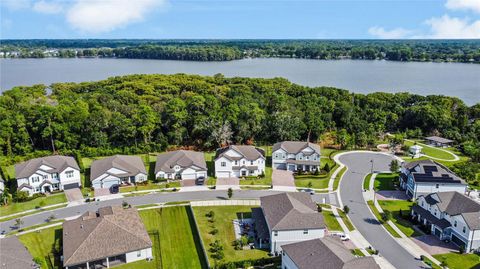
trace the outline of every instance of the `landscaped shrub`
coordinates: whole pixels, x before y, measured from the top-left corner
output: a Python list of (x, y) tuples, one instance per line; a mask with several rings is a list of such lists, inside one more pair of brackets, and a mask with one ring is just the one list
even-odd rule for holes
[(281, 264), (281, 258), (282, 257), (278, 256), (276, 257), (272, 257), (257, 259), (248, 259), (240, 261), (234, 261), (221, 264), (217, 267), (220, 269), (241, 268), (246, 268), (245, 265), (254, 266), (262, 266), (272, 264), (277, 264), (277, 265)]

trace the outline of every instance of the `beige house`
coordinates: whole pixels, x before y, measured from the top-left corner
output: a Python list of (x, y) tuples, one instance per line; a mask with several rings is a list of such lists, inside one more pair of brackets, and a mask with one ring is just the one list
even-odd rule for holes
[(93, 188), (109, 188), (115, 185), (128, 184), (133, 184), (146, 181), (147, 179), (147, 172), (144, 164), (142, 160), (139, 156), (117, 155), (97, 160), (92, 163), (91, 168), (90, 178)]
[(196, 179), (200, 177), (207, 178), (207, 167), (203, 152), (199, 152), (184, 150), (179, 150), (161, 154), (157, 156), (155, 168), (155, 177), (162, 179)]

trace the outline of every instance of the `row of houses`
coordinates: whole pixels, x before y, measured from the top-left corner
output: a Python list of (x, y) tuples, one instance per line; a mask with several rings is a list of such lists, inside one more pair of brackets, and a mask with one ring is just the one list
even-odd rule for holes
[[(25, 191), (32, 195), (36, 193), (43, 193), (82, 187), (79, 165), (73, 157), (56, 155), (33, 159), (15, 165), (15, 176), (17, 180), (18, 191)], [(142, 183), (148, 179), (148, 173), (140, 156), (116, 155), (93, 161), (90, 168), (90, 179), (92, 188), (110, 188), (117, 185)], [(259, 176), (265, 173), (266, 158), (265, 151), (261, 148), (249, 145), (231, 145), (227, 147), (218, 149), (214, 159), (215, 177), (220, 178)], [(156, 178), (171, 180), (194, 180), (207, 177), (208, 169), (203, 152), (184, 150), (178, 150), (157, 155), (154, 173)], [(314, 143), (295, 141), (277, 142), (272, 149), (272, 159), (273, 169), (313, 171), (320, 169), (320, 147)]]

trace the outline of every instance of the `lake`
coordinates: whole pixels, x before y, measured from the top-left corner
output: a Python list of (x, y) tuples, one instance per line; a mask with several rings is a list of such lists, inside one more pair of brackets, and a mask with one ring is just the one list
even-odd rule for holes
[(295, 83), (310, 86), (331, 86), (350, 90), (359, 93), (369, 93), (378, 91), (389, 92), (399, 92), (406, 91), (422, 95), (439, 94), (461, 97), (469, 106), (480, 102), (480, 64), (400, 62), (356, 60), (330, 60), (284, 59), (271, 58), (263, 59), (247, 59), (224, 62), (202, 62), (159, 60), (96, 58), (69, 59), (51, 58), (44, 59), (0, 59), (0, 89), (5, 90), (19, 85), (47, 84), (55, 82), (76, 82), (102, 80), (112, 76), (131, 74), (145, 74), (158, 73), (167, 74), (182, 73), (206, 75), (221, 73), (228, 77), (234, 76), (270, 78), (275, 77), (283, 77)]

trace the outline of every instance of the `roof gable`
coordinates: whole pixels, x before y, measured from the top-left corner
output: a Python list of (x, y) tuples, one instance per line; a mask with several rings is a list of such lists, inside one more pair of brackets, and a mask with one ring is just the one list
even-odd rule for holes
[(157, 156), (155, 168), (155, 174), (161, 171), (168, 172), (174, 172), (173, 168), (177, 165), (184, 169), (188, 168), (192, 168), (196, 170), (207, 170), (207, 167), (203, 152), (199, 152), (183, 150), (179, 150), (161, 154)]
[(279, 142), (275, 143), (272, 149), (273, 152), (282, 149), (286, 152), (290, 154), (297, 154), (308, 148), (309, 148), (314, 152), (320, 155), (320, 146), (316, 144), (310, 142), (298, 141), (282, 141), (284, 142)]
[[(15, 174), (16, 178), (25, 178), (29, 177), (40, 169), (49, 173), (60, 173), (68, 167), (78, 170), (80, 169), (77, 163), (74, 158), (69, 156), (53, 155), (29, 160), (15, 165)], [(47, 170), (44, 168), (51, 168)]]
[(115, 168), (126, 172), (121, 176), (134, 176), (140, 174), (147, 174), (145, 166), (142, 160), (139, 156), (119, 155), (115, 155), (109, 157), (97, 160), (94, 161), (91, 166), (90, 180), (94, 180), (100, 176), (108, 172), (111, 168)]

